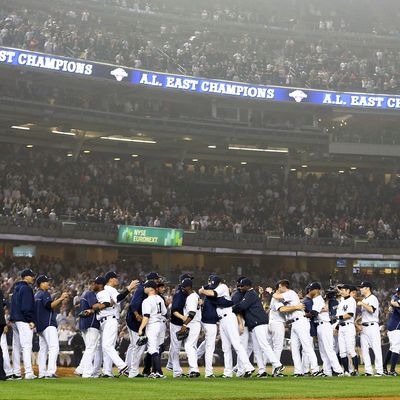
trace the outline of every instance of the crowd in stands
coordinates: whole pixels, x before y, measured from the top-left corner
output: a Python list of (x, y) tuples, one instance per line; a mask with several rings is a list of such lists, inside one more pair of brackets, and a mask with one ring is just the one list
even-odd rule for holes
[[(186, 12), (197, 17), (197, 21), (186, 25), (181, 22), (185, 19), (165, 19), (163, 12), (171, 12), (174, 7), (158, 1), (148, 3), (117, 0), (110, 3), (136, 10), (129, 15), (122, 9), (107, 13), (64, 4), (41, 10), (37, 7), (16, 9), (10, 6), (0, 7), (0, 45), (20, 48), (54, 54), (108, 62), (116, 64), (159, 71), (183, 72), (189, 75), (249, 82), (257, 84), (271, 84), (374, 92), (379, 91), (397, 93), (399, 89), (399, 73), (400, 57), (397, 51), (385, 46), (372, 46), (367, 42), (354, 45), (320, 38), (317, 33), (312, 38), (300, 39), (290, 31), (279, 37), (270, 37), (265, 29), (260, 33), (236, 28), (239, 22), (267, 19), (263, 25), (296, 24), (298, 19), (292, 14), (292, 3), (299, 18), (315, 15), (319, 28), (329, 31), (342, 30), (351, 30), (351, 25), (341, 19), (342, 10), (358, 9), (360, 1), (345, 2), (340, 1), (326, 6), (324, 12), (319, 9), (320, 2), (312, 1), (306, 6), (301, 5), (301, 1), (288, 1), (285, 8), (279, 1), (244, 3), (251, 11), (244, 10), (243, 2), (236, 2), (231, 10), (228, 5), (208, 2), (195, 11), (190, 8)], [(363, 21), (358, 12), (365, 12), (372, 17), (366, 24), (367, 31), (375, 25), (373, 14), (379, 19), (379, 15), (369, 1), (371, 8), (365, 7), (358, 11), (356, 21)], [(219, 20), (229, 20), (235, 22), (229, 32), (221, 30)], [(151, 23), (142, 20), (144, 14), (159, 14), (161, 18)], [(186, 10), (186, 2), (178, 2), (175, 9)], [(133, 21), (128, 23), (119, 18), (128, 15)], [(375, 26), (390, 26), (389, 22), (382, 21)], [(398, 5), (389, 15), (394, 16), (399, 12)]]
[(64, 154), (44, 149), (37, 150), (4, 144), (1, 149), (0, 174), (0, 213), (4, 216), (28, 220), (45, 219), (52, 221), (63, 219), (110, 225), (125, 224), (140, 226), (173, 227), (189, 230), (243, 233), (259, 233), (278, 232), (283, 237), (302, 237), (311, 242), (321, 238), (341, 240), (352, 237), (395, 240), (400, 238), (399, 214), (400, 210), (400, 181), (395, 174), (387, 184), (377, 176), (373, 179), (369, 174), (356, 171), (350, 173), (305, 174), (301, 177), (291, 172), (286, 179), (283, 169), (272, 170), (265, 167), (231, 166), (212, 164), (173, 162), (167, 166), (160, 161), (148, 159), (123, 159), (118, 161), (102, 156), (84, 154), (75, 162)]

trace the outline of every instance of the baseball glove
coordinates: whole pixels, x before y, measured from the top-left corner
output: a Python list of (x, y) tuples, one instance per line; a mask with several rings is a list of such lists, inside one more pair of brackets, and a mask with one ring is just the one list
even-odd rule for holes
[(90, 316), (91, 314), (86, 310), (82, 311), (78, 314), (79, 319), (80, 318), (85, 318)]
[(188, 328), (183, 332), (180, 331), (176, 332), (176, 336), (179, 342), (180, 341), (185, 340), (189, 335), (190, 329), (191, 328)]
[(146, 344), (147, 344), (148, 340), (148, 339), (146, 335), (142, 335), (141, 337), (140, 335), (136, 343), (138, 347), (139, 346), (142, 346)]

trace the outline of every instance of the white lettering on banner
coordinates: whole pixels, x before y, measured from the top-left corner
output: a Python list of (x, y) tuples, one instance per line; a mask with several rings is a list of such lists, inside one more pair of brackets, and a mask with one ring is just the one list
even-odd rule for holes
[(384, 100), (384, 97), (369, 96), (359, 95), (352, 95), (351, 98), (351, 105), (369, 107), (374, 107), (381, 108)]
[(16, 54), (14, 51), (1, 50), (0, 53), (0, 62), (13, 63), (14, 58)]
[(157, 81), (158, 76), (155, 74), (150, 74), (151, 78), (151, 80), (149, 80), (149, 74), (147, 73), (143, 73), (139, 83), (151, 86), (163, 86), (162, 83)]
[(92, 75), (93, 71), (93, 65), (78, 61), (66, 60), (45, 56), (33, 54), (20, 53), (17, 60), (17, 65), (24, 65), (44, 69), (48, 69), (84, 75)]
[[(346, 105), (346, 103), (345, 101), (341, 99), (341, 95), (339, 94), (326, 93), (325, 95), (322, 103), (325, 104), (342, 105)], [(335, 97), (336, 98), (332, 99), (331, 95), (332, 97), (333, 94)]]
[(177, 77), (170, 76), (166, 76), (166, 83), (165, 87), (169, 88), (173, 88), (187, 90), (196, 91), (199, 81), (194, 79)]
[(387, 103), (387, 107), (390, 108), (400, 108), (400, 97), (398, 98), (388, 98)]
[(251, 86), (242, 85), (230, 83), (221, 82), (203, 81), (200, 86), (200, 91), (203, 92), (222, 94), (255, 98), (273, 99), (275, 95), (275, 90), (271, 88), (267, 88)]

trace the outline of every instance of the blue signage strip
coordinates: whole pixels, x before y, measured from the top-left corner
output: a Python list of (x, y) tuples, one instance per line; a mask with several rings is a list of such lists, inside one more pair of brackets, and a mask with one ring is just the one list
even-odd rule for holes
[(300, 103), (316, 105), (325, 105), (354, 108), (395, 110), (400, 109), (400, 96), (373, 94), (328, 91), (283, 87), (255, 85), (244, 83), (207, 79), (178, 75), (151, 72), (108, 64), (56, 56), (9, 48), (0, 48), (0, 65), (4, 64), (37, 69), (44, 71), (51, 71), (76, 76), (101, 78), (146, 87), (159, 88), (184, 92), (191, 92), (214, 95), (244, 98), (257, 100)]

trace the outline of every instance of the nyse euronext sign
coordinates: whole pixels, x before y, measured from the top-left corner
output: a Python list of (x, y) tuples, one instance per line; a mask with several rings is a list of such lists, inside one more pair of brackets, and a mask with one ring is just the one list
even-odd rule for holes
[(342, 107), (368, 109), (400, 110), (400, 96), (393, 95), (327, 91), (302, 88), (256, 85), (246, 83), (217, 80), (147, 71), (120, 66), (79, 59), (68, 58), (10, 48), (0, 47), (0, 65), (6, 65), (52, 72), (85, 78), (89, 77), (112, 80), (122, 83), (145, 87), (174, 91), (198, 93), (207, 95), (226, 96), (272, 102), (289, 102), (300, 104), (323, 105)]

